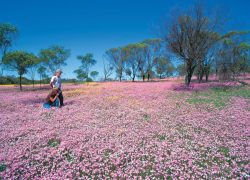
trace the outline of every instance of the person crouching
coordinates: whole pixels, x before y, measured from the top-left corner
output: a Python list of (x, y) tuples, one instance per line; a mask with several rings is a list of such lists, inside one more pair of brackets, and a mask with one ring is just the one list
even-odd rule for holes
[(57, 88), (53, 88), (51, 92), (51, 94), (50, 92), (46, 99), (46, 103), (42, 106), (44, 106), (44, 108), (50, 109), (51, 107), (55, 107), (59, 108), (60, 106), (60, 101), (58, 97), (59, 97), (59, 89)]

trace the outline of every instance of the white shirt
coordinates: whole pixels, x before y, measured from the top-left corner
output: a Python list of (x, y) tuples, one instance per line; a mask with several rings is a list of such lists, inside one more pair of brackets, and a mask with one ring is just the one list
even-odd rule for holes
[(56, 76), (54, 76), (51, 78), (51, 82), (53, 86), (53, 88), (57, 87), (57, 88), (61, 89), (61, 78)]

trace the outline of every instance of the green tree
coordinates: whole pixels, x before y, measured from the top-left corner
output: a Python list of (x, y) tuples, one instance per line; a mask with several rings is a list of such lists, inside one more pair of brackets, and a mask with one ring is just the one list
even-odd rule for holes
[(41, 63), (40, 59), (37, 57), (38, 58), (34, 58), (31, 63), (32, 63), (30, 67), (28, 68), (28, 72), (30, 76), (32, 81), (33, 87), (34, 88), (35, 81), (35, 77), (37, 72), (38, 67), (39, 69), (39, 64)]
[(99, 74), (100, 73), (96, 71), (92, 71), (90, 74), (91, 77), (94, 81), (96, 78)]
[(125, 53), (122, 49), (121, 47), (117, 48), (114, 48), (110, 49), (105, 53), (106, 57), (110, 62), (114, 68), (116, 72), (118, 78), (120, 82), (122, 81), (123, 73), (125, 69)]
[(77, 74), (77, 79), (81, 80), (79, 81), (85, 81), (83, 80), (90, 81), (92, 80), (89, 77), (90, 70), (92, 66), (94, 66), (97, 62), (94, 58), (93, 54), (90, 53), (86, 53), (88, 54), (81, 56), (77, 56), (77, 59), (81, 61), (81, 66), (76, 70), (73, 72)]
[(185, 64), (181, 64), (176, 67), (176, 72), (177, 72), (179, 76), (185, 76), (186, 72), (186, 69)]
[(161, 56), (162, 51), (161, 50), (163, 46), (162, 45), (163, 41), (160, 39), (146, 39), (148, 40), (144, 40), (143, 43), (146, 44), (145, 53), (145, 60), (146, 70), (147, 78), (149, 81), (151, 77), (152, 78), (154, 66), (154, 62), (156, 58)]
[(46, 73), (46, 69), (47, 70), (44, 66), (40, 65), (37, 70), (37, 72), (39, 75), (40, 85), (40, 89), (41, 87), (42, 79), (44, 79), (48, 77)]
[(83, 69), (79, 68), (80, 69), (77, 69), (73, 72), (76, 73), (77, 77), (78, 80), (83, 81), (87, 79), (88, 79), (88, 75), (87, 74)]
[(20, 90), (22, 90), (22, 76), (28, 72), (28, 68), (32, 65), (35, 59), (37, 59), (37, 58), (34, 54), (23, 51), (16, 51), (12, 52), (6, 53), (5, 57), (4, 55), (3, 63), (12, 70), (16, 71), (17, 72), (19, 76), (19, 80)]
[(87, 55), (79, 56), (77, 56), (77, 59), (81, 61), (81, 65), (80, 68), (84, 71), (87, 76), (88, 79), (90, 71), (90, 70), (92, 66), (94, 66), (97, 62), (94, 58), (93, 54), (89, 53), (85, 54)]
[(158, 75), (160, 79), (161, 79), (167, 76), (172, 76), (175, 69), (173, 65), (169, 59), (165, 57), (158, 57), (160, 58), (156, 58), (154, 63), (155, 65), (156, 72)]
[(49, 69), (52, 74), (58, 69), (59, 69), (63, 66), (67, 65), (66, 60), (69, 58), (70, 54), (70, 50), (66, 49), (65, 48), (61, 46), (56, 45), (49, 48), (41, 50), (39, 56), (44, 65)]
[(143, 61), (143, 52), (147, 46), (146, 44), (142, 43), (137, 43), (133, 44), (130, 44), (127, 46), (123, 48), (123, 50), (125, 54), (125, 64), (126, 68), (125, 71), (127, 75), (131, 78), (134, 83), (135, 79), (135, 78), (139, 71), (141, 66), (146, 61)]
[(250, 63), (249, 55), (250, 51), (250, 46), (247, 42), (238, 41), (238, 39), (230, 38), (225, 40), (224, 40), (218, 54), (218, 59), (217, 63), (218, 63), (219, 78), (222, 80), (235, 80), (239, 82), (239, 78), (241, 75), (246, 73), (249, 67)]
[(17, 27), (13, 26), (15, 25), (7, 24), (0, 24), (0, 55), (1, 53), (0, 66), (1, 70), (0, 75), (1, 76), (3, 75), (4, 67), (3, 68), (4, 63), (3, 62), (3, 58), (7, 52), (8, 48), (11, 47), (14, 40), (17, 36), (18, 32)]

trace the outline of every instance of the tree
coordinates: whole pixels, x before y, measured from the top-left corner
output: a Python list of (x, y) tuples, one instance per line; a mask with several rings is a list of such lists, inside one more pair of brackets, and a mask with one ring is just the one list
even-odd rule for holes
[(181, 15), (173, 21), (167, 34), (165, 38), (169, 49), (180, 58), (182, 59), (185, 64), (186, 70), (186, 75), (185, 82), (188, 87), (190, 83), (194, 72), (194, 71), (197, 66), (201, 67), (203, 63), (209, 49), (213, 46), (215, 42), (217, 42), (219, 38), (217, 33), (215, 33), (215, 28), (218, 21), (214, 20), (205, 15), (204, 9), (201, 5), (197, 5), (192, 9), (191, 13), (186, 13), (185, 15)]
[(77, 79), (81, 81), (83, 81), (87, 79), (88, 77), (87, 73), (82, 69), (80, 68), (78, 69), (77, 69), (73, 72), (77, 74)]
[(0, 60), (0, 65), (1, 69), (0, 76), (4, 75), (3, 74), (4, 69), (3, 64), (4, 66), (3, 59), (3, 58), (7, 52), (8, 48), (11, 47), (14, 40), (17, 36), (18, 32), (17, 27), (14, 26), (10, 24), (0, 24), (0, 53), (2, 56)]
[(246, 73), (250, 63), (249, 55), (250, 51), (250, 44), (249, 44), (245, 42), (239, 41), (236, 39), (227, 39), (226, 41), (225, 39), (219, 51), (218, 56), (218, 66), (219, 78), (222, 80), (235, 80), (239, 82), (238, 76), (239, 78), (241, 75)]
[(110, 62), (114, 68), (116, 72), (118, 78), (121, 83), (123, 75), (123, 74), (125, 67), (125, 52), (121, 49), (123, 48), (113, 48), (111, 49), (110, 49), (105, 53), (106, 57)]
[(28, 71), (30, 75), (32, 81), (33, 87), (34, 89), (35, 80), (35, 76), (40, 63), (41, 62), (39, 58), (37, 57), (33, 59), (29, 68), (29, 71)]
[(148, 39), (142, 42), (146, 45), (145, 52), (145, 57), (146, 72), (148, 80), (152, 77), (154, 65), (154, 62), (156, 58), (161, 56), (162, 51), (161, 50), (163, 41), (160, 39)]
[(176, 67), (176, 72), (177, 72), (179, 76), (184, 76), (186, 73), (186, 69), (185, 64), (181, 64)]
[(86, 79), (87, 80), (89, 79), (89, 75), (91, 67), (96, 64), (97, 61), (94, 58), (93, 54), (89, 53), (85, 54), (87, 55), (79, 56), (77, 56), (77, 59), (81, 61), (81, 65), (78, 69), (74, 71), (77, 74), (77, 78), (82, 81)]
[(96, 71), (92, 71), (90, 74), (91, 77), (94, 81), (96, 78), (99, 74), (100, 73)]
[(56, 45), (49, 48), (41, 50), (39, 56), (44, 65), (49, 69), (52, 74), (58, 69), (59, 69), (63, 66), (67, 65), (66, 62), (70, 55), (70, 50), (66, 49), (65, 48), (61, 46)]
[(89, 53), (85, 54), (87, 55), (81, 56), (77, 56), (77, 59), (81, 61), (81, 65), (80, 68), (84, 70), (83, 71), (87, 74), (87, 78), (88, 78), (90, 70), (91, 67), (95, 65), (97, 61), (95, 60), (93, 54)]
[(27, 73), (29, 67), (33, 65), (34, 59), (38, 58), (34, 55), (34, 54), (23, 51), (13, 51), (15, 52), (10, 52), (5, 54), (3, 61), (4, 64), (11, 69), (17, 71), (17, 72), (19, 76), (19, 80), (20, 90), (22, 90), (22, 76)]
[(114, 69), (110, 63), (107, 63), (107, 64), (104, 62), (103, 61), (103, 66), (104, 70), (103, 68), (104, 77), (104, 81), (107, 81), (110, 77), (112, 75), (113, 69)]
[(46, 73), (46, 68), (44, 66), (40, 65), (37, 70), (38, 75), (39, 74), (40, 83), (40, 87), (41, 89), (41, 85), (42, 79), (44, 79), (48, 77)]
[(125, 56), (125, 63), (126, 69), (125, 71), (127, 75), (131, 78), (134, 83), (135, 79), (135, 78), (138, 72), (139, 70), (140, 72), (140, 66), (142, 63), (143, 54), (142, 54), (146, 47), (147, 47), (146, 44), (142, 43), (134, 43), (136, 44), (131, 44), (123, 48), (123, 49)]
[(167, 76), (172, 76), (175, 69), (173, 65), (169, 59), (165, 57), (160, 57), (156, 58), (154, 62), (155, 66), (156, 72), (159, 76), (160, 80), (161, 79)]

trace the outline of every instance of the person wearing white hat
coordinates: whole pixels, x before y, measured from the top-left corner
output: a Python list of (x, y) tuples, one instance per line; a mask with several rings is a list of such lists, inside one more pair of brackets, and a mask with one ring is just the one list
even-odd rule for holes
[(57, 69), (54, 75), (51, 79), (50, 84), (51, 88), (58, 88), (59, 92), (59, 96), (58, 97), (60, 101), (60, 106), (63, 106), (64, 105), (63, 100), (64, 99), (63, 96), (61, 86), (61, 76), (62, 72), (61, 69)]

